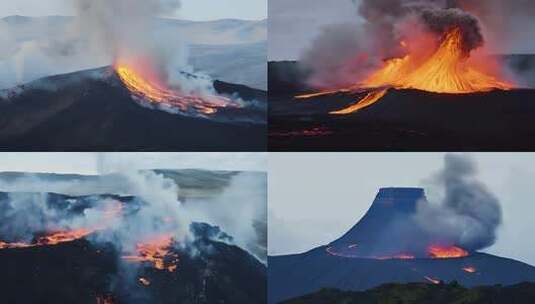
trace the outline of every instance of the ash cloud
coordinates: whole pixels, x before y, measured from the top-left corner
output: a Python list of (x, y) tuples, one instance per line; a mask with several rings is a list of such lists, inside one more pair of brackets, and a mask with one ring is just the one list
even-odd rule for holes
[(438, 194), (438, 198), (428, 203), (422, 203), (418, 205), (417, 221), (433, 238), (450, 245), (457, 245), (470, 250), (478, 250), (486, 248), (494, 244), (496, 240), (497, 230), (502, 222), (502, 212), (499, 199), (478, 179), (476, 165), (470, 157), (465, 155), (446, 154), (444, 168), (437, 175), (430, 179), (429, 189), (433, 192)]
[[(356, 13), (355, 18), (361, 18), (362, 22), (360, 26), (349, 24), (332, 25), (324, 29), (313, 42), (310, 48), (303, 53), (301, 61), (313, 73), (309, 83), (314, 86), (342, 86), (353, 84), (378, 66), (386, 58), (402, 56), (407, 51), (400, 47), (400, 42), (406, 37), (414, 36), (416, 32), (434, 35), (438, 44), (446, 32), (455, 27), (461, 30), (464, 50), (468, 53), (484, 44), (483, 36), (479, 20), (475, 15), (463, 10), (450, 1), (440, 0), (364, 0), (353, 1), (356, 6)], [(336, 59), (328, 64), (322, 63), (335, 55)]]

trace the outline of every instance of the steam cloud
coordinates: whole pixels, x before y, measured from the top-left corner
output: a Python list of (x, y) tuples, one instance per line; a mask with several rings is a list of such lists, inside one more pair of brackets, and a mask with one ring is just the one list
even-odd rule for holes
[(486, 248), (494, 244), (497, 230), (502, 221), (502, 213), (500, 203), (496, 196), (481, 182), (477, 178), (477, 170), (474, 161), (465, 155), (447, 154), (445, 158), (445, 165), (442, 171), (431, 180), (431, 189), (442, 195), (438, 203), (421, 203), (418, 207), (417, 222), (435, 238), (450, 245), (457, 245), (470, 250), (477, 250)]
[(309, 49), (303, 53), (301, 61), (311, 74), (309, 81), (311, 85), (321, 87), (345, 86), (353, 84), (367, 75), (371, 70), (375, 70), (385, 58), (402, 56), (406, 51), (399, 44), (404, 38), (422, 34), (433, 35), (438, 42), (447, 30), (455, 27), (460, 29), (463, 40), (463, 49), (467, 53), (484, 45), (483, 30), (480, 20), (488, 20), (483, 13), (477, 14), (475, 8), (491, 6), (488, 1), (415, 0), (354, 0), (358, 14), (363, 21), (362, 25), (357, 27), (353, 24), (341, 24), (328, 26), (320, 33)]
[[(92, 240), (99, 242), (111, 242), (121, 251), (132, 252), (138, 242), (164, 234), (172, 234), (177, 242), (193, 253), (196, 248), (190, 248), (186, 245), (196, 237), (191, 234), (189, 227), (192, 222), (203, 222), (218, 227), (233, 237), (233, 243), (248, 251), (265, 263), (267, 251), (265, 247), (266, 239), (266, 178), (244, 172), (232, 177), (228, 186), (222, 192), (212, 198), (194, 199), (185, 203), (180, 200), (180, 188), (174, 180), (162, 174), (147, 170), (143, 171), (126, 171), (119, 174), (100, 176), (86, 180), (73, 178), (69, 181), (27, 176), (10, 181), (0, 181), (0, 191), (6, 191), (10, 193), (0, 193), (0, 240), (13, 242), (20, 241), (31, 242), (35, 234), (53, 230), (69, 230), (81, 228), (103, 226), (102, 220), (104, 215), (116, 201), (112, 198), (103, 198), (100, 194), (134, 195), (136, 204), (140, 206), (137, 212), (111, 219), (106, 223), (106, 228), (91, 236)], [(50, 193), (63, 193), (69, 195), (90, 195), (83, 200), (94, 202), (82, 213), (75, 216), (65, 210), (49, 206)], [(240, 217), (236, 217), (239, 211)]]

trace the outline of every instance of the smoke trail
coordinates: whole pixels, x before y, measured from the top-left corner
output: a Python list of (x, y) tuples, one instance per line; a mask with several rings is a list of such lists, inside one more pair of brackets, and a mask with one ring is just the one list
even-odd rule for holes
[(436, 176), (431, 179), (430, 189), (441, 194), (441, 198), (436, 202), (419, 204), (416, 218), (423, 228), (433, 236), (441, 241), (461, 246), (470, 250), (479, 250), (493, 245), (496, 239), (497, 230), (502, 221), (502, 213), (500, 203), (496, 196), (477, 178), (477, 169), (473, 160), (466, 155), (446, 154), (444, 168)]

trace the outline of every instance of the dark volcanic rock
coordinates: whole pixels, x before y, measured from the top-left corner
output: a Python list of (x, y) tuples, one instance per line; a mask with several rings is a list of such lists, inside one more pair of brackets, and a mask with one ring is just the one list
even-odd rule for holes
[[(378, 102), (353, 114), (343, 116), (329, 115), (329, 112), (342, 109), (354, 103), (364, 97), (366, 93), (342, 93), (298, 101), (293, 98), (304, 91), (313, 92), (310, 88), (304, 90), (301, 82), (292, 87), (290, 80), (276, 78), (286, 64), (289, 75), (294, 75), (297, 68), (291, 63), (271, 63), (278, 73), (270, 79), (270, 89), (276, 93), (269, 95), (269, 149), (276, 151), (350, 151), (358, 150), (369, 151), (447, 151), (535, 151), (535, 125), (531, 123), (531, 118), (535, 112), (535, 90), (527, 89), (517, 89), (509, 91), (497, 91), (468, 94), (441, 94), (412, 90), (391, 90)], [(526, 75), (532, 65), (530, 59), (516, 56), (507, 59)]]
[[(269, 270), (268, 303), (275, 303), (317, 291), (323, 288), (333, 288), (352, 291), (360, 291), (376, 287), (388, 283), (432, 282), (434, 280), (448, 282), (456, 281), (467, 287), (498, 284), (511, 285), (527, 281), (535, 283), (535, 267), (521, 262), (484, 253), (470, 252), (468, 256), (457, 258), (436, 259), (430, 258), (424, 253), (418, 251), (432, 243), (433, 239), (425, 239), (432, 236), (422, 233), (412, 219), (416, 209), (416, 203), (426, 199), (422, 189), (417, 188), (385, 188), (380, 191), (371, 207), (364, 217), (343, 236), (327, 245), (316, 248), (301, 254), (268, 257)], [(394, 258), (394, 253), (404, 253), (413, 254), (415, 258), (409, 259)]]
[(266, 93), (261, 91), (242, 86), (219, 82), (214, 83), (216, 92), (246, 99), (254, 98), (255, 102), (251, 106), (239, 109), (223, 110), (218, 113), (217, 119), (207, 119), (173, 114), (163, 111), (151, 109), (135, 101), (113, 72), (106, 68), (45, 78), (13, 89), (0, 92), (0, 149), (6, 151), (229, 151), (262, 151), (266, 149), (266, 127), (265, 123), (266, 103)]
[[(97, 297), (105, 296), (112, 298), (114, 304), (129, 303), (182, 303), (186, 304), (207, 303), (238, 303), (249, 304), (266, 302), (266, 267), (245, 251), (237, 247), (219, 241), (212, 236), (222, 233), (205, 228), (201, 229), (197, 228), (197, 233), (206, 233), (189, 245), (186, 251), (174, 249), (180, 258), (177, 270), (173, 272), (155, 269), (149, 265), (126, 271), (121, 267), (119, 255), (112, 244), (97, 246), (83, 239), (54, 246), (46, 246), (22, 249), (0, 249), (0, 267), (2, 274), (0, 281), (3, 303), (44, 303), (80, 303), (95, 304)], [(146, 287), (137, 280), (141, 277), (145, 278), (151, 283)], [(196, 253), (192, 255), (187, 251), (197, 247)]]

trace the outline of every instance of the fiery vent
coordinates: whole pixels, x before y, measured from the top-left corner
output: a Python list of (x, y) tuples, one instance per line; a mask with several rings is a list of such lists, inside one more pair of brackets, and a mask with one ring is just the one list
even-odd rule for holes
[(154, 71), (147, 64), (142, 68), (123, 63), (117, 63), (115, 66), (115, 71), (128, 90), (135, 96), (141, 99), (152, 103), (163, 104), (179, 109), (180, 111), (189, 113), (193, 111), (201, 114), (208, 115), (216, 113), (218, 109), (228, 107), (237, 107), (237, 104), (226, 98), (217, 96), (199, 96), (184, 94), (168, 87)]
[(441, 246), (430, 246), (428, 249), (428, 255), (432, 258), (440, 259), (449, 258), (459, 258), (468, 256), (469, 254), (467, 251), (461, 248), (454, 246), (445, 247)]
[[(324, 91), (318, 93), (296, 96), (296, 99), (307, 99), (327, 95), (352, 92), (357, 93), (368, 92), (355, 104), (343, 109), (331, 112), (336, 115), (344, 115), (356, 112), (375, 103), (385, 96), (389, 88), (404, 89), (416, 89), (431, 92), (457, 94), (490, 91), (495, 89), (508, 90), (513, 88), (512, 84), (499, 79), (495, 72), (475, 64), (469, 60), (470, 52), (464, 49), (461, 29), (453, 27), (443, 35), (434, 52), (426, 56), (418, 55), (412, 52), (402, 57), (387, 60), (379, 69), (371, 73), (367, 78), (355, 85), (345, 89)], [(408, 43), (404, 41), (400, 44), (407, 49)]]
[(177, 268), (179, 258), (177, 254), (170, 251), (173, 243), (173, 237), (166, 235), (148, 241), (144, 243), (137, 243), (136, 250), (137, 255), (123, 256), (123, 259), (130, 262), (147, 263), (152, 263), (154, 268), (161, 270), (166, 270), (173, 273)]
[(463, 48), (462, 34), (460, 28), (454, 28), (445, 33), (443, 40), (436, 51), (428, 58), (421, 59), (409, 54), (402, 58), (398, 58), (392, 59), (386, 62), (383, 68), (373, 74), (363, 82), (363, 87), (380, 87), (384, 86), (400, 88), (409, 88), (440, 93), (467, 93), (497, 89), (507, 90), (513, 87), (512, 85), (499, 80), (495, 77), (482, 72), (468, 62), (469, 55)]

